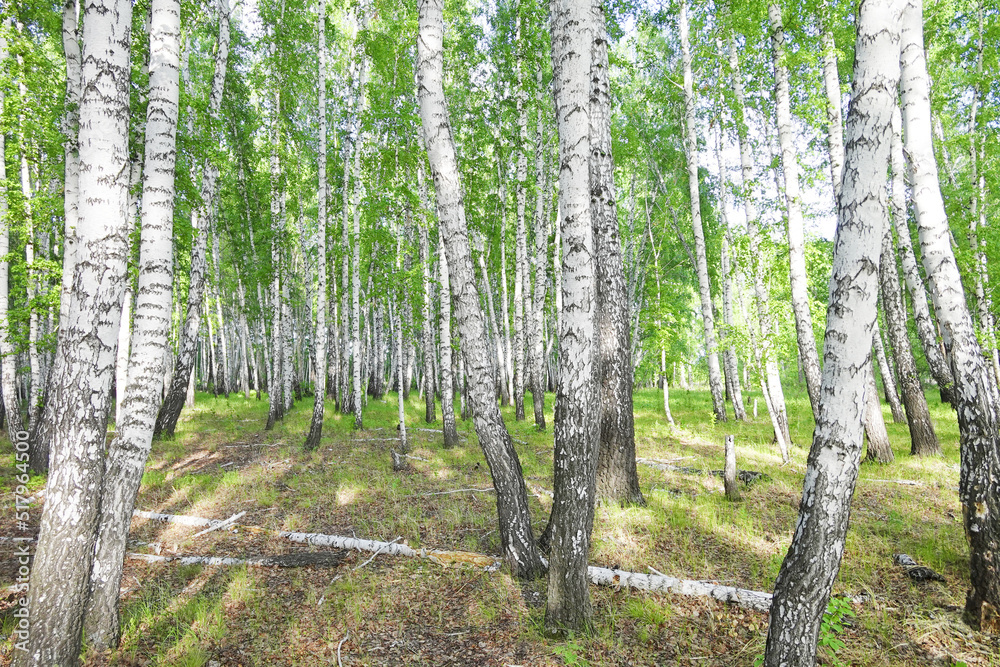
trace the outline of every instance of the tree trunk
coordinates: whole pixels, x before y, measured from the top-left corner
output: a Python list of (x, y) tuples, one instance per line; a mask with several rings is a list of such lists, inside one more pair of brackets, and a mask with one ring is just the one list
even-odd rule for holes
[[(633, 401), (633, 368), (631, 362), (630, 315), (618, 221), (611, 130), (611, 108), (607, 35), (603, 5), (595, 1), (591, 8), (592, 49), (590, 66), (589, 141), (590, 215), (595, 256), (601, 259), (592, 263), (593, 279), (584, 274), (574, 280), (595, 280), (597, 293), (593, 304), (577, 295), (574, 300), (584, 306), (590, 305), (594, 308), (593, 319), (589, 324), (596, 332), (594, 356), (595, 376), (599, 381), (599, 443), (596, 476), (597, 498), (622, 504), (645, 505), (636, 470)], [(588, 389), (578, 396), (572, 380), (563, 385), (564, 392), (574, 392), (569, 401), (585, 400)], [(570, 437), (582, 425), (573, 425), (560, 430), (564, 437)], [(560, 330), (560, 340), (564, 341), (564, 333), (574, 335), (579, 324), (574, 324), (569, 331)], [(572, 89), (567, 89), (566, 108), (573, 109)], [(568, 359), (577, 359), (577, 350), (571, 349), (560, 354), (569, 354)], [(580, 348), (580, 354), (589, 354), (588, 347)], [(568, 367), (561, 361), (561, 375)], [(574, 290), (587, 285), (583, 281)], [(562, 83), (572, 86), (565, 78)], [(563, 160), (570, 156), (563, 152)]]
[[(154, 430), (154, 438), (163, 435), (172, 437), (186, 397), (188, 381), (194, 366), (207, 268), (207, 237), (212, 226), (211, 221), (217, 184), (218, 168), (212, 161), (206, 159), (203, 166), (201, 189), (201, 205), (192, 210), (192, 246), (187, 310), (170, 388), (158, 414)], [(216, 67), (209, 104), (209, 113), (214, 118), (218, 117), (224, 87), (226, 62), (220, 58), (228, 58), (228, 24), (224, 44), (221, 33), (216, 56)], [(228, 21), (229, 11), (227, 4), (223, 13)]]
[(822, 618), (844, 549), (851, 500), (861, 459), (863, 408), (870, 365), (872, 332), (876, 317), (879, 253), (886, 211), (886, 177), (891, 139), (891, 115), (898, 78), (898, 24), (900, 3), (862, 0), (859, 10), (852, 103), (847, 121), (845, 165), (838, 208), (838, 229), (835, 241), (824, 352), (827, 361), (823, 374), (817, 423), (809, 455), (796, 531), (776, 581), (764, 662), (764, 666), (813, 665)]
[[(899, 373), (902, 390), (902, 397), (911, 439), (911, 455), (935, 455), (941, 452), (912, 353), (906, 325), (906, 312), (903, 307), (901, 290), (892, 243), (892, 230), (888, 226), (883, 236), (880, 272), (882, 300), (888, 334)], [(902, 186), (902, 174), (894, 173), (892, 179), (893, 216), (906, 214), (902, 199), (903, 192), (896, 189)]]
[(316, 243), (317, 281), (315, 339), (316, 377), (314, 384), (314, 405), (309, 433), (305, 443), (306, 451), (317, 449), (321, 438), (325, 409), (327, 353), (327, 265), (326, 246), (327, 186), (326, 163), (327, 159), (326, 136), (327, 129), (326, 110), (326, 33), (325, 2), (320, 1), (317, 27), (319, 40), (318, 101), (319, 129), (318, 180), (317, 200), (318, 204)]
[[(556, 105), (560, 163), (559, 194), (561, 236), (565, 244), (562, 260), (562, 310), (559, 323), (559, 364), (555, 412), (554, 497), (550, 521), (551, 543), (545, 629), (552, 636), (590, 629), (592, 613), (586, 573), (594, 511), (597, 454), (600, 442), (600, 422), (594, 408), (600, 383), (600, 360), (595, 328), (597, 277), (594, 270), (595, 245), (591, 203), (594, 162), (591, 155), (592, 115), (590, 78), (592, 74), (594, 40), (607, 38), (595, 29), (594, 6), (590, 3), (554, 0), (550, 4), (554, 100)], [(598, 139), (595, 143), (602, 148), (606, 145)]]
[[(7, 423), (8, 438), (12, 443), (18, 440), (18, 434), (26, 433), (21, 411), (16, 382), (16, 356), (14, 346), (11, 340), (8, 326), (0, 326), (0, 377), (3, 401)], [(8, 216), (8, 204), (6, 190), (6, 161), (0, 158), (0, 321), (9, 322), (9, 285), (10, 263), (7, 259), (10, 245), (10, 222)], [(36, 456), (38, 467), (33, 466), (36, 472), (44, 470), (48, 463), (48, 451), (42, 456)], [(7, 46), (5, 37), (0, 36), (0, 62), (7, 59)], [(0, 131), (0, 156), (5, 155), (5, 135)], [(4, 92), (0, 88), (0, 116), (4, 113)], [(75, 23), (73, 29), (73, 44), (75, 44)], [(64, 42), (67, 28), (64, 20)]]
[[(121, 419), (109, 450), (100, 503), (96, 551), (91, 573), (90, 594), (85, 622), (88, 645), (98, 650), (117, 647), (121, 634), (118, 609), (123, 562), (130, 522), (144, 467), (149, 454), (164, 381), (164, 367), (169, 348), (172, 296), (174, 179), (179, 92), (180, 0), (156, 0), (151, 8), (149, 103), (147, 109), (145, 162), (141, 212), (140, 253), (135, 316), (124, 399), (120, 407)], [(227, 41), (229, 12), (227, 2), (220, 2), (222, 39)], [(220, 46), (220, 57), (224, 73), (227, 45)]]
[(896, 231), (902, 268), (910, 299), (919, 338), (932, 375), (937, 383), (941, 400), (955, 406), (954, 389), (954, 376), (938, 340), (937, 330), (928, 304), (924, 280), (919, 271), (907, 221), (905, 198), (906, 183), (903, 176), (905, 167), (901, 117), (898, 107), (894, 112), (893, 122), (894, 130), (891, 158), (893, 178), (893, 202), (894, 210), (893, 223)]
[(507, 245), (507, 220), (505, 174), (501, 168), (501, 164), (498, 162), (499, 201), (501, 218), (500, 255), (501, 281), (501, 313), (503, 320), (503, 328), (504, 366), (502, 375), (505, 380), (506, 391), (501, 391), (501, 400), (504, 406), (509, 405), (514, 392), (513, 348), (510, 326), (510, 307), (508, 287), (506, 249)]
[[(423, 271), (423, 334), (422, 338), (423, 354), (423, 387), (425, 402), (425, 423), (432, 423), (436, 421), (434, 366), (434, 339), (432, 325), (432, 309), (431, 304), (433, 299), (430, 275), (430, 268), (429, 237), (426, 219), (418, 222), (421, 259)], [(422, 163), (418, 167), (418, 178), (423, 208), (427, 209)]]
[[(890, 407), (894, 423), (899, 424), (906, 423), (906, 415), (899, 396), (894, 375), (885, 351), (880, 329), (877, 323), (873, 338), (873, 350), (879, 369), (882, 380), (885, 398)], [(891, 264), (895, 271), (895, 257), (890, 255)], [(891, 244), (891, 229), (886, 228), (890, 235), (890, 246)], [(882, 265), (885, 266), (884, 255)], [(898, 275), (897, 277), (897, 288), (898, 286)]]
[(723, 382), (718, 355), (710, 281), (707, 264), (706, 243), (701, 215), (699, 173), (697, 146), (697, 132), (695, 116), (695, 104), (687, 12), (687, 0), (682, 0), (680, 7), (679, 27), (682, 50), (685, 107), (684, 136), (685, 155), (687, 164), (688, 184), (696, 260), (695, 267), (697, 273), (710, 388), (716, 422), (727, 422)]
[(665, 350), (661, 348), (660, 353), (660, 368), (661, 384), (663, 391), (663, 403), (665, 415), (669, 424), (673, 427), (675, 424), (670, 410), (669, 399), (669, 384), (666, 369), (666, 354)]
[(866, 382), (865, 405), (864, 419), (865, 423), (865, 434), (868, 442), (867, 447), (866, 460), (877, 463), (886, 464), (893, 462), (894, 458), (878, 396), (878, 391), (875, 380), (873, 363), (869, 363)]
[(960, 491), (966, 534), (969, 541), (971, 587), (966, 600), (966, 619), (974, 626), (980, 625), (986, 604), (1000, 610), (1000, 465), (997, 452), (998, 440), (997, 406), (990, 396), (989, 373), (967, 308), (959, 271), (949, 242), (948, 223), (941, 195), (932, 143), (929, 90), (922, 35), (922, 4), (920, 0), (909, 0), (903, 17), (902, 78), (902, 113), (912, 192), (924, 267), (950, 359), (955, 385), (954, 396), (960, 431), (961, 455)]
[[(527, 267), (527, 231), (525, 219), (526, 211), (527, 165), (527, 118), (525, 82), (519, 57), (517, 69), (516, 98), (518, 125), (516, 209), (514, 304), (514, 389), (515, 421), (525, 421), (524, 397), (526, 381), (526, 314), (525, 303), (530, 301), (530, 277)], [(520, 45), (524, 40), (521, 27), (522, 19), (519, 2), (517, 21), (517, 40)]]
[(440, 304), (440, 330), (439, 334), (440, 346), (442, 418), (443, 428), (443, 444), (446, 449), (458, 446), (458, 438), (454, 407), (454, 387), (452, 353), (451, 311), (451, 295), (447, 254), (445, 250), (443, 239), (439, 235), (439, 262)]
[[(472, 403), (476, 430), (493, 479), (496, 492), (502, 555), (516, 577), (533, 578), (543, 573), (542, 561), (534, 540), (521, 466), (495, 400), (495, 387), (491, 380), (486, 347), (486, 331), (475, 281), (456, 154), (447, 110), (443, 84), (443, 0), (421, 0), (419, 4), (419, 24), (417, 61), (419, 102), (424, 137), (436, 190), (439, 224), (450, 280), (454, 287), (463, 352), (472, 381), (469, 399)], [(451, 339), (443, 337), (443, 345)]]
[(86, 5), (83, 38), (82, 97), (80, 103), (80, 188), (88, 194), (79, 201), (79, 220), (76, 231), (80, 261), (73, 268), (71, 299), (59, 332), (57, 366), (44, 418), (51, 426), (52, 456), (28, 602), (31, 629), (25, 652), (16, 652), (17, 665), (78, 665), (81, 644), (81, 630), (94, 551), (101, 486), (105, 468), (104, 454), (115, 362), (115, 348), (127, 267), (128, 146), (131, 2), (116, 0), (107, 3), (97, 2)]
[(787, 412), (773, 345), (774, 324), (770, 312), (768, 291), (764, 279), (764, 271), (757, 209), (751, 191), (756, 185), (751, 145), (748, 136), (748, 129), (742, 112), (746, 107), (744, 87), (735, 40), (730, 36), (729, 53), (738, 120), (737, 125), (737, 135), (740, 147), (743, 199), (746, 220), (757, 316), (756, 321), (759, 345), (759, 362), (766, 403), (776, 429), (775, 438), (782, 450), (783, 460), (788, 460), (785, 448), (791, 444)]
[(770, 27), (773, 65), (775, 73), (775, 101), (778, 137), (780, 144), (788, 229), (791, 294), (800, 359), (814, 416), (818, 416), (819, 390), (821, 379), (821, 371), (813, 329), (808, 290), (808, 278), (805, 262), (805, 242), (796, 152), (794, 144), (790, 106), (790, 98), (783, 23), (781, 6), (776, 2), (770, 2), (768, 8)]
[(534, 274), (533, 302), (530, 315), (531, 325), (530, 356), (534, 418), (536, 427), (540, 430), (545, 430), (545, 380), (543, 334), (545, 300), (547, 289), (547, 259), (548, 233), (547, 204), (549, 195), (545, 162), (544, 137), (544, 118), (547, 110), (544, 101), (544, 91), (541, 67), (536, 71), (536, 102), (537, 110), (536, 139), (536, 181), (537, 187), (534, 226), (535, 250), (532, 263)]
[[(395, 269), (397, 274), (396, 284), (397, 288), (395, 298), (398, 306), (392, 310), (394, 318), (396, 357), (396, 369), (399, 387), (397, 392), (398, 414), (398, 427), (400, 438), (400, 453), (407, 453), (409, 449), (406, 427), (405, 412), (405, 398), (404, 387), (406, 383), (405, 360), (403, 352), (403, 335), (402, 318), (400, 312), (403, 301), (407, 299), (407, 295), (403, 286), (405, 281), (402, 275), (402, 238), (404, 233), (402, 229), (396, 229), (397, 240)], [(407, 210), (406, 218), (410, 217)]]

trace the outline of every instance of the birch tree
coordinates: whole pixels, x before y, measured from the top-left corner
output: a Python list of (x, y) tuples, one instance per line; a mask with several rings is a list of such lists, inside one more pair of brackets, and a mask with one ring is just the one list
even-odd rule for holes
[[(170, 388), (158, 414), (154, 430), (154, 437), (161, 435), (172, 437), (184, 403), (190, 377), (194, 369), (207, 269), (207, 241), (212, 224), (219, 169), (212, 159), (206, 157), (203, 161), (199, 203), (192, 210), (192, 246), (187, 308)], [(229, 50), (229, 23), (230, 13), (228, 0), (219, 0), (219, 23), (220, 29), (215, 58), (215, 71), (208, 108), (210, 126), (218, 125)]]
[(697, 133), (695, 113), (695, 103), (687, 11), (687, 0), (681, 0), (679, 14), (679, 30), (682, 48), (684, 99), (685, 103), (684, 141), (689, 193), (697, 272), (710, 387), (715, 418), (719, 422), (727, 421), (723, 381), (719, 362), (710, 281), (708, 270), (704, 229), (702, 223), (700, 200), (699, 168), (697, 149)]
[(769, 2), (768, 9), (773, 66), (775, 75), (775, 100), (777, 129), (780, 148), (788, 230), (791, 294), (800, 359), (814, 416), (818, 414), (819, 392), (821, 373), (812, 322), (808, 292), (808, 280), (805, 261), (805, 242), (798, 169), (797, 152), (794, 143), (790, 105), (790, 98), (785, 37), (781, 6), (776, 2)]
[(326, 247), (327, 185), (326, 162), (327, 158), (326, 141), (327, 124), (326, 95), (326, 53), (325, 0), (319, 0), (317, 25), (319, 58), (318, 69), (318, 116), (319, 120), (318, 181), (317, 199), (318, 207), (315, 241), (317, 249), (317, 280), (315, 340), (316, 378), (314, 385), (314, 406), (309, 434), (304, 447), (310, 450), (317, 448), (321, 437), (324, 416), (327, 376), (327, 326), (326, 322), (327, 306), (327, 262)]
[[(8, 258), (10, 246), (10, 219), (8, 215), (9, 207), (6, 190), (6, 160), (1, 157), (5, 155), (5, 135), (0, 131), (0, 323), (0, 357), (2, 365), (0, 376), (3, 401), (7, 423), (8, 440), (15, 442), (17, 434), (25, 431), (18, 397), (16, 381), (16, 356), (9, 330), (9, 286), (10, 262)], [(7, 60), (7, 48), (6, 39), (0, 34), (0, 62)], [(3, 114), (5, 102), (3, 89), (0, 87), (0, 115)], [(44, 462), (39, 461), (35, 468), (36, 472), (47, 465), (47, 452)]]
[(559, 223), (563, 245), (561, 282), (562, 308), (559, 317), (559, 349), (555, 415), (554, 494), (550, 523), (551, 545), (545, 625), (546, 633), (558, 635), (589, 629), (592, 613), (586, 571), (594, 512), (597, 454), (599, 447), (599, 422), (593, 410), (597, 396), (597, 344), (595, 326), (597, 282), (594, 269), (595, 247), (591, 203), (591, 152), (592, 112), (590, 102), (594, 39), (605, 37), (594, 29), (594, 3), (578, 0), (553, 0), (550, 4), (551, 51), (560, 158), (559, 187)]
[(417, 49), (417, 77), (422, 127), (435, 186), (439, 228), (450, 280), (455, 297), (458, 322), (461, 331), (462, 352), (471, 381), (468, 397), (472, 404), (475, 427), (491, 474), (496, 492), (502, 555), (514, 575), (521, 578), (535, 578), (543, 572), (542, 561), (534, 540), (521, 466), (495, 400), (496, 388), (491, 377), (486, 346), (486, 330), (475, 280), (456, 153), (444, 92), (443, 36), (444, 32), (443, 0), (421, 0), (419, 4), (419, 27)]
[[(174, 176), (179, 94), (180, 0), (155, 0), (151, 7), (150, 36), (150, 78), (146, 125), (145, 174), (143, 182), (139, 272), (137, 285), (135, 319), (129, 356), (127, 380), (116, 437), (110, 446), (101, 496), (96, 550), (91, 574), (86, 626), (87, 642), (99, 650), (117, 646), (120, 638), (118, 606), (122, 569), (131, 517), (145, 464), (148, 458), (162, 391), (171, 320), (173, 245)], [(229, 10), (223, 5), (220, 9), (227, 15)], [(212, 94), (222, 95), (221, 87)]]
[(78, 206), (78, 258), (73, 271), (71, 298), (59, 332), (56, 379), (43, 418), (51, 424), (52, 454), (28, 603), (31, 631), (26, 652), (17, 652), (17, 665), (77, 665), (79, 660), (82, 624), (92, 561), (104, 462), (105, 441), (115, 363), (116, 344), (127, 265), (128, 145), (131, 3), (125, 0), (89, 3), (84, 9), (79, 142), (81, 197)]
[[(644, 505), (645, 501), (639, 486), (635, 457), (634, 419), (632, 396), (633, 372), (631, 353), (629, 304), (618, 221), (611, 130), (611, 99), (608, 57), (608, 39), (602, 1), (595, 0), (591, 6), (593, 37), (590, 71), (589, 136), (589, 180), (594, 256), (601, 260), (594, 261), (596, 298), (593, 326), (596, 332), (594, 357), (595, 377), (600, 383), (598, 400), (600, 405), (599, 444), (596, 474), (596, 491), (599, 498), (624, 504)], [(579, 288), (586, 288), (585, 277), (581, 277)], [(590, 305), (583, 302), (573, 308)], [(567, 95), (570, 105), (574, 98)]]
[(773, 343), (774, 321), (770, 312), (769, 295), (764, 279), (764, 271), (761, 246), (763, 242), (753, 191), (757, 183), (746, 121), (743, 110), (747, 108), (745, 99), (744, 86), (735, 40), (731, 35), (728, 43), (730, 68), (736, 105), (736, 127), (739, 146), (742, 181), (742, 199), (746, 220), (750, 254), (751, 270), (757, 316), (755, 325), (758, 343), (762, 395), (774, 425), (775, 438), (782, 453), (783, 460), (788, 461), (788, 448), (791, 444), (787, 411)]
[(969, 542), (971, 588), (967, 594), (965, 613), (967, 621), (978, 628), (985, 614), (1000, 608), (1000, 471), (998, 407), (991, 396), (989, 372), (969, 314), (958, 268), (949, 240), (949, 228), (940, 189), (937, 165), (933, 151), (929, 87), (923, 43), (923, 13), (921, 0), (907, 0), (903, 14), (901, 66), (902, 71), (901, 92), (902, 121), (914, 209), (924, 268), (950, 360), (954, 381), (954, 402), (959, 423), (961, 450), (960, 491), (966, 536)]
[(879, 257), (883, 228), (888, 210), (886, 179), (891, 139), (891, 116), (899, 74), (899, 2), (862, 0), (859, 7), (852, 102), (847, 121), (845, 159), (838, 213), (824, 351), (824, 367), (817, 422), (808, 460), (798, 521), (791, 544), (776, 581), (764, 661), (765, 666), (813, 665), (822, 618), (843, 554), (851, 500), (860, 464), (866, 387), (870, 364), (872, 332), (876, 316)]

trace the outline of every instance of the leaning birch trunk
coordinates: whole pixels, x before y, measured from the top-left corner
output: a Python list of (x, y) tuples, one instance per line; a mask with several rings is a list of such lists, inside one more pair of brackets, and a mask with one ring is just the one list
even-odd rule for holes
[(791, 443), (787, 412), (773, 345), (774, 322), (770, 312), (768, 289), (764, 281), (764, 270), (761, 250), (762, 236), (759, 229), (758, 212), (751, 191), (756, 186), (752, 148), (748, 136), (749, 132), (742, 113), (746, 106), (744, 87), (735, 40), (729, 37), (729, 54), (734, 94), (738, 111), (737, 136), (739, 144), (742, 179), (742, 197), (747, 225), (747, 234), (750, 245), (749, 251), (757, 317), (755, 322), (758, 334), (761, 379), (767, 404), (775, 429), (775, 437), (782, 452), (783, 460), (787, 461), (787, 448)]
[(530, 329), (529, 356), (531, 368), (531, 386), (535, 424), (539, 430), (545, 430), (545, 382), (543, 332), (544, 309), (547, 286), (547, 261), (548, 227), (546, 216), (549, 195), (545, 162), (544, 137), (544, 118), (547, 110), (544, 98), (545, 89), (542, 84), (542, 69), (538, 68), (536, 75), (536, 104), (537, 110), (536, 133), (536, 181), (537, 187), (534, 223), (534, 233), (535, 245), (532, 265), (534, 272), (533, 300), (530, 314), (531, 324)]
[[(101, 498), (96, 550), (90, 579), (90, 592), (85, 623), (88, 644), (98, 650), (116, 647), (120, 641), (119, 598), (123, 561), (132, 512), (151, 445), (156, 417), (160, 406), (171, 323), (173, 250), (172, 242), (176, 143), (179, 97), (180, 0), (154, 0), (151, 9), (149, 101), (147, 111), (145, 161), (141, 211), (140, 252), (135, 314), (127, 377), (117, 434), (110, 447)], [(212, 94), (221, 97), (225, 67), (229, 12), (227, 1), (221, 0), (220, 11), (222, 15), (220, 51), (215, 65), (223, 71)]]
[[(645, 505), (636, 468), (629, 305), (617, 211), (611, 129), (611, 102), (607, 35), (603, 5), (599, 1), (591, 4), (592, 47), (590, 67), (589, 139), (589, 167), (590, 219), (594, 257), (601, 259), (590, 264), (596, 289), (596, 300), (590, 304), (576, 296), (573, 302), (594, 307), (592, 326), (596, 332), (594, 353), (595, 377), (598, 381), (598, 418), (599, 440), (596, 474), (596, 491), (598, 499), (624, 504)], [(560, 373), (571, 372), (563, 359), (565, 353), (571, 361), (577, 358), (577, 350), (570, 349), (560, 353)], [(586, 399), (586, 393), (575, 395), (578, 390), (567, 382), (563, 391), (573, 393), (572, 401)], [(568, 280), (564, 262), (563, 280), (573, 285), (577, 280), (591, 280), (587, 275)], [(573, 93), (568, 90), (563, 104), (574, 105)], [(567, 438), (578, 427), (563, 428), (559, 431)], [(566, 330), (560, 329), (560, 340), (565, 341)], [(568, 329), (575, 334), (578, 323)], [(570, 156), (563, 151), (561, 160), (565, 160)], [(560, 173), (560, 184), (566, 174)]]
[[(840, 103), (841, 99), (835, 40), (826, 20), (821, 16), (820, 23), (821, 37), (823, 44), (823, 64), (827, 109), (828, 150), (832, 185), (835, 203), (839, 201), (841, 192), (843, 156), (843, 138)], [(865, 431), (868, 442), (866, 460), (889, 464), (894, 458), (881, 409), (874, 377), (874, 359), (869, 368), (868, 389), (865, 395)], [(785, 39), (772, 22), (772, 35), (778, 50), (777, 41)], [(808, 375), (808, 362), (803, 354), (804, 367)], [(873, 338), (878, 335), (877, 318)], [(786, 193), (789, 174), (786, 170)], [(892, 406), (898, 409), (898, 400)], [(787, 157), (783, 147), (783, 160)], [(779, 65), (776, 54), (776, 70)], [(893, 410), (894, 417), (899, 410)], [(779, 126), (779, 138), (782, 131)]]
[[(911, 440), (911, 454), (918, 456), (939, 454), (941, 449), (935, 433), (911, 348), (906, 325), (906, 312), (903, 307), (901, 290), (892, 243), (892, 230), (888, 225), (883, 236), (880, 272), (882, 301), (888, 333), (900, 378), (903, 402)], [(892, 182), (893, 216), (905, 215), (905, 193), (901, 190), (902, 184), (902, 174), (893, 173)]]
[[(8, 438), (13, 444), (25, 430), (17, 392), (16, 375), (16, 357), (7, 326), (0, 326), (0, 377), (2, 394), (7, 423)], [(0, 160), (0, 321), (7, 322), (9, 309), (9, 284), (10, 262), (6, 259), (9, 253), (10, 235), (6, 189), (6, 160)], [(7, 58), (6, 39), (0, 35), (0, 62)], [(5, 135), (0, 131), (0, 155), (5, 155)], [(4, 93), (0, 88), (0, 116), (4, 113)], [(43, 466), (47, 465), (48, 457), (46, 452)]]
[(326, 133), (327, 129), (326, 112), (326, 55), (325, 0), (321, 0), (319, 4), (318, 21), (319, 56), (318, 87), (319, 140), (318, 163), (318, 183), (317, 198), (318, 202), (317, 225), (315, 240), (317, 251), (317, 279), (315, 339), (316, 376), (314, 384), (314, 405), (309, 433), (305, 443), (306, 451), (316, 449), (320, 441), (324, 419), (327, 376), (327, 326), (326, 322), (327, 306), (327, 267), (326, 244), (327, 203), (326, 162)]
[(73, 288), (65, 319), (60, 325), (53, 384), (43, 419), (51, 425), (52, 454), (28, 603), (31, 626), (26, 652), (16, 651), (15, 665), (78, 665), (81, 646), (83, 620), (95, 544), (101, 486), (105, 470), (104, 454), (115, 364), (115, 349), (127, 268), (128, 149), (131, 1), (90, 2), (85, 8), (80, 108), (80, 189), (88, 195), (79, 199), (78, 254), (71, 282)]
[(825, 364), (817, 422), (808, 460), (796, 531), (776, 581), (764, 662), (765, 667), (814, 664), (820, 626), (844, 550), (849, 511), (861, 458), (865, 385), (870, 362), (872, 329), (876, 318), (879, 256), (883, 222), (887, 217), (886, 177), (891, 139), (891, 114), (898, 80), (899, 2), (862, 0), (859, 10), (852, 103), (847, 122), (845, 158), (832, 269), (824, 351)]
[(684, 141), (688, 178), (688, 186), (696, 260), (695, 267), (697, 273), (710, 388), (716, 422), (727, 422), (723, 382), (718, 355), (710, 282), (707, 263), (705, 235), (701, 216), (699, 174), (693, 81), (687, 12), (687, 0), (682, 0), (680, 7), (679, 26), (682, 51), (685, 108)]
[[(201, 189), (201, 204), (192, 211), (192, 228), (193, 234), (187, 309), (170, 388), (158, 414), (154, 430), (154, 437), (162, 435), (172, 437), (187, 395), (188, 381), (194, 367), (207, 267), (207, 238), (210, 230), (219, 171), (215, 164), (206, 158), (203, 166)], [(209, 110), (210, 117), (217, 121), (220, 112), (228, 52), (228, 23), (229, 17), (228, 0), (220, 5), (220, 27), (225, 23), (225, 30), (220, 36), (216, 53), (216, 65)]]
[[(421, 121), (437, 195), (437, 207), (442, 244), (455, 297), (464, 356), (472, 379), (469, 398), (473, 404), (475, 427), (496, 488), (502, 555), (516, 577), (533, 578), (542, 575), (543, 567), (534, 539), (521, 466), (495, 400), (495, 387), (491, 379), (486, 347), (486, 331), (475, 282), (457, 159), (447, 110), (443, 84), (443, 0), (421, 0), (419, 4), (419, 23), (417, 59), (418, 87)], [(442, 337), (442, 345), (450, 344), (450, 339)]]
[(909, 0), (903, 17), (902, 82), (902, 114), (913, 201), (924, 267), (950, 359), (955, 385), (954, 397), (960, 431), (961, 453), (960, 491), (966, 535), (969, 542), (971, 590), (967, 594), (965, 613), (967, 622), (979, 627), (989, 607), (1000, 610), (1000, 461), (998, 457), (998, 407), (990, 396), (989, 373), (966, 303), (959, 271), (949, 242), (948, 223), (941, 195), (932, 143), (929, 86), (923, 45), (921, 0)]
[(591, 628), (592, 610), (586, 576), (596, 490), (596, 465), (600, 433), (599, 414), (595, 414), (599, 359), (595, 327), (597, 283), (594, 268), (595, 249), (591, 202), (591, 80), (594, 39), (605, 37), (594, 30), (593, 4), (569, 0), (553, 0), (550, 4), (551, 50), (554, 95), (559, 141), (559, 223), (564, 244), (562, 256), (562, 309), (559, 320), (559, 365), (555, 408), (554, 495), (550, 521), (551, 545), (545, 625), (547, 634), (562, 635)]
[(797, 160), (793, 136), (783, 22), (781, 8), (777, 2), (770, 2), (768, 10), (769, 15), (773, 65), (775, 73), (775, 103), (787, 215), (789, 250), (789, 274), (791, 286), (791, 299), (795, 320), (799, 353), (813, 414), (818, 415), (819, 390), (821, 375), (819, 360), (813, 328), (808, 291), (808, 278), (805, 262), (805, 243)]
[(939, 390), (941, 400), (954, 405), (954, 376), (940, 345), (936, 327), (931, 314), (923, 278), (920, 273), (912, 244), (906, 212), (905, 190), (906, 186), (904, 178), (905, 162), (902, 135), (902, 119), (898, 108), (894, 113), (893, 121), (894, 131), (891, 158), (893, 177), (894, 210), (898, 213), (893, 218), (903, 272), (913, 311), (915, 324), (924, 354)]

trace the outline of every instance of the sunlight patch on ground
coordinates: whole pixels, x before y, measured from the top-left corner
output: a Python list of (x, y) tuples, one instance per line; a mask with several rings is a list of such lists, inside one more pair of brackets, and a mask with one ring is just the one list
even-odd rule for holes
[(336, 501), (339, 506), (346, 506), (352, 504), (357, 500), (361, 490), (359, 487), (352, 485), (342, 484), (335, 493)]

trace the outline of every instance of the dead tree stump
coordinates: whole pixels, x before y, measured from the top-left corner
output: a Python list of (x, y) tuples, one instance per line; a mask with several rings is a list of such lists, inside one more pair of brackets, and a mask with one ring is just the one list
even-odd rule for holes
[(737, 471), (735, 451), (735, 439), (733, 435), (727, 435), (725, 441), (725, 455), (724, 478), (725, 494), (730, 501), (736, 501), (740, 500), (740, 492), (737, 483)]

